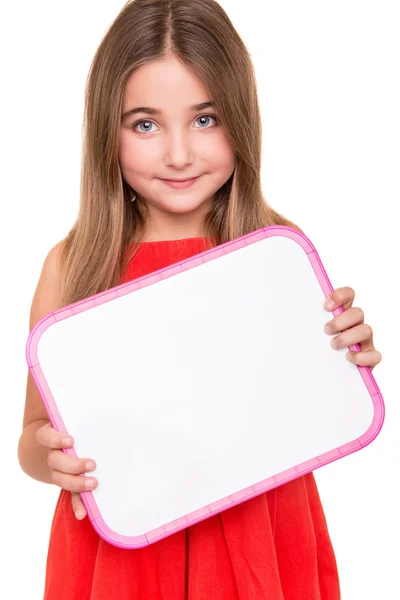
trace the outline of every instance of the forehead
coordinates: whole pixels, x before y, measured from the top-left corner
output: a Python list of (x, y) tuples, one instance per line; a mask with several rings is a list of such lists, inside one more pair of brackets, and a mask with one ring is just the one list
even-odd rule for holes
[(155, 107), (162, 109), (189, 110), (192, 105), (210, 100), (207, 90), (199, 78), (177, 59), (169, 59), (167, 60), (153, 61), (141, 66), (132, 73), (128, 79), (124, 92), (124, 109), (133, 108), (133, 105)]

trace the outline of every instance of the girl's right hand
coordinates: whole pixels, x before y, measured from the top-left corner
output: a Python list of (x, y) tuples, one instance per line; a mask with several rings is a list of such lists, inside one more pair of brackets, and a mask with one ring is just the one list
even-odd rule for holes
[[(98, 483), (97, 479), (84, 476), (81, 475), (89, 471), (93, 471), (96, 467), (95, 462), (91, 459), (81, 459), (63, 452), (62, 448), (72, 447), (74, 442), (72, 438), (67, 434), (60, 432), (52, 427), (50, 423), (46, 423), (36, 431), (35, 437), (37, 442), (49, 449), (47, 463), (51, 470), (51, 477), (52, 483), (66, 490), (71, 491), (72, 501), (72, 505), (76, 518), (81, 520), (87, 515), (86, 510), (78, 492), (80, 492), (96, 489)], [(65, 442), (66, 438), (70, 440), (70, 444)]]

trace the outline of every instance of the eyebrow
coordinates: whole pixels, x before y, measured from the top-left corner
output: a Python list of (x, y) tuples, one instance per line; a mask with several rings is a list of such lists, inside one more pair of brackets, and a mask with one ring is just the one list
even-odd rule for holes
[[(146, 107), (139, 107), (128, 110), (123, 114), (121, 120), (124, 121), (130, 116), (137, 113), (145, 113), (151, 115), (158, 115), (162, 113), (161, 109)], [(215, 108), (215, 101), (210, 101), (191, 106), (189, 109), (194, 112), (200, 111), (210, 107)]]

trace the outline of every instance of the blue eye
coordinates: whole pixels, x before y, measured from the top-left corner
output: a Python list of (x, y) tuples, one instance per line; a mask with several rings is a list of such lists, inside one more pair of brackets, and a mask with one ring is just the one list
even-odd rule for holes
[[(154, 122), (147, 120), (143, 120), (139, 121), (132, 126), (132, 130), (133, 129), (135, 130), (137, 126), (143, 123), (148, 123), (152, 124)], [(148, 133), (152, 131), (147, 130), (145, 131), (140, 131), (140, 133)]]
[[(143, 123), (151, 124), (154, 124), (154, 122), (150, 120), (146, 119), (142, 119), (142, 120), (136, 122), (132, 127), (133, 131), (137, 129), (135, 128)], [(200, 119), (214, 119), (217, 125), (218, 122), (217, 117), (213, 115), (201, 115), (195, 120), (197, 121)], [(140, 133), (144, 133), (144, 134), (153, 132), (149, 129), (148, 129), (144, 131), (143, 130), (137, 131)], [(209, 127), (200, 127), (200, 129), (207, 129), (211, 127)], [(210, 126), (214, 128), (215, 125)]]
[(196, 121), (200, 119), (210, 119), (210, 118), (215, 120), (216, 123), (218, 123), (217, 118), (213, 115), (203, 115), (199, 116), (196, 120)]

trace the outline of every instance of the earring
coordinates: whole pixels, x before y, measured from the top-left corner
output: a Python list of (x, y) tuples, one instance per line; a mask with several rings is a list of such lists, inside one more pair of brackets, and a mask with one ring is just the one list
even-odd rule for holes
[(134, 193), (132, 198), (131, 199), (131, 203), (133, 203), (136, 199), (136, 194)]

